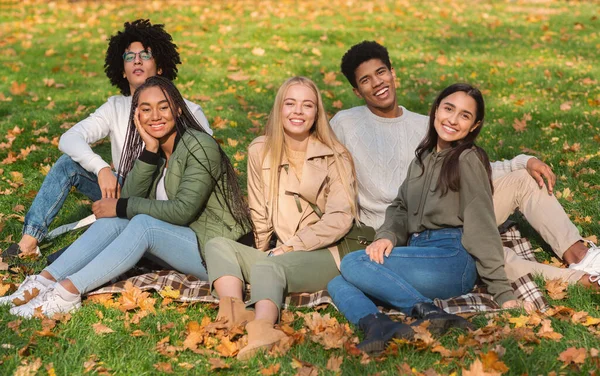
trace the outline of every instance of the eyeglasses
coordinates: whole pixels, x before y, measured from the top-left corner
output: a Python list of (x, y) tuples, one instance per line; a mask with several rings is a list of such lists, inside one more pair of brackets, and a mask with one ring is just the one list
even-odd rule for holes
[(136, 56), (139, 56), (141, 60), (145, 60), (146, 61), (152, 59), (152, 55), (151, 51), (147, 51), (143, 50), (145, 51), (140, 51), (139, 53), (133, 52), (127, 52), (123, 54), (123, 60), (126, 62), (132, 62), (135, 60)]

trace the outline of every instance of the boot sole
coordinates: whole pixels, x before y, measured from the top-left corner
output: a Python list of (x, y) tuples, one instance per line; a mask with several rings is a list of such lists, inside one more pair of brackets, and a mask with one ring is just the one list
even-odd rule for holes
[(364, 341), (358, 344), (356, 347), (360, 350), (371, 356), (372, 355), (378, 355), (384, 352), (387, 345), (389, 341), (379, 340), (373, 340), (366, 343)]

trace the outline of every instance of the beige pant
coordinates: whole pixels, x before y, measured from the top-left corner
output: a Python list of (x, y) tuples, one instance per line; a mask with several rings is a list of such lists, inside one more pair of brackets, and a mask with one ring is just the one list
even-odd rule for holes
[[(502, 224), (517, 208), (531, 225), (552, 248), (555, 253), (561, 258), (566, 250), (572, 245), (582, 239), (577, 229), (571, 221), (554, 195), (548, 195), (546, 188), (539, 189), (536, 181), (523, 169), (505, 175), (493, 181), (494, 187), (494, 193), (493, 198), (497, 224)], [(528, 273), (538, 273), (543, 275), (545, 279), (560, 278), (573, 283), (579, 280), (585, 273), (550, 266), (521, 259), (514, 252), (510, 253), (505, 252), (505, 268), (509, 279), (514, 280)]]
[[(279, 256), (267, 257), (266, 253), (225, 238), (220, 237), (209, 240), (205, 247), (205, 259), (207, 266), (211, 288), (215, 280), (223, 276), (233, 276), (244, 282), (251, 284), (251, 300), (248, 307), (261, 300), (271, 300), (280, 310), (286, 294), (296, 292), (314, 292), (326, 289), (328, 282), (340, 274), (331, 252), (327, 249), (323, 249), (306, 252), (302, 251), (289, 252)], [(216, 296), (214, 289), (212, 294)]]

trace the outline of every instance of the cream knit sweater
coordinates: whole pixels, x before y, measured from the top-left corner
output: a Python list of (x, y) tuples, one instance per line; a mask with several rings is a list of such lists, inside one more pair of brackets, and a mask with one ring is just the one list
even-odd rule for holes
[[(383, 224), (386, 210), (397, 195), (400, 186), (406, 177), (409, 165), (415, 156), (414, 152), (420, 142), (426, 134), (428, 125), (428, 117), (412, 112), (401, 106), (402, 116), (395, 118), (383, 118), (375, 115), (365, 106), (359, 106), (338, 112), (330, 121), (332, 127), (337, 136), (353, 156), (357, 174), (360, 212), (360, 218), (362, 222), (377, 229)], [(512, 171), (525, 168), (530, 156), (520, 155), (510, 160), (491, 163), (494, 180)]]

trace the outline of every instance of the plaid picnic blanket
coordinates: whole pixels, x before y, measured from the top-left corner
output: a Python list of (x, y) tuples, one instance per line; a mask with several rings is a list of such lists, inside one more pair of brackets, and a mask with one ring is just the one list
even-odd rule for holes
[[(203, 302), (218, 303), (218, 299), (211, 295), (209, 281), (203, 281), (193, 276), (170, 270), (160, 270), (133, 276), (128, 278), (131, 272), (119, 281), (109, 286), (103, 287), (88, 294), (118, 293), (124, 291), (124, 284), (128, 281), (141, 290), (155, 290), (159, 292), (169, 288), (180, 292), (180, 297), (174, 300), (185, 302)], [(484, 286), (476, 286), (473, 291), (467, 294), (445, 300), (435, 299), (434, 303), (449, 313), (468, 313), (487, 312), (499, 310), (499, 306), (486, 291)], [(528, 274), (511, 283), (518, 297), (522, 299), (532, 301), (540, 311), (545, 311), (549, 306), (541, 291), (535, 283), (532, 276)], [(287, 295), (283, 308), (297, 307), (306, 307), (310, 308), (326, 304), (333, 304), (331, 297), (325, 289), (314, 293), (294, 293)], [(516, 226), (512, 226), (501, 236), (504, 246), (513, 249), (519, 256), (529, 260), (535, 261), (533, 249), (530, 243), (526, 238), (522, 238)], [(390, 308), (380, 307), (382, 311), (388, 314), (400, 314), (400, 312)], [(250, 286), (246, 285), (246, 297), (250, 297)]]

